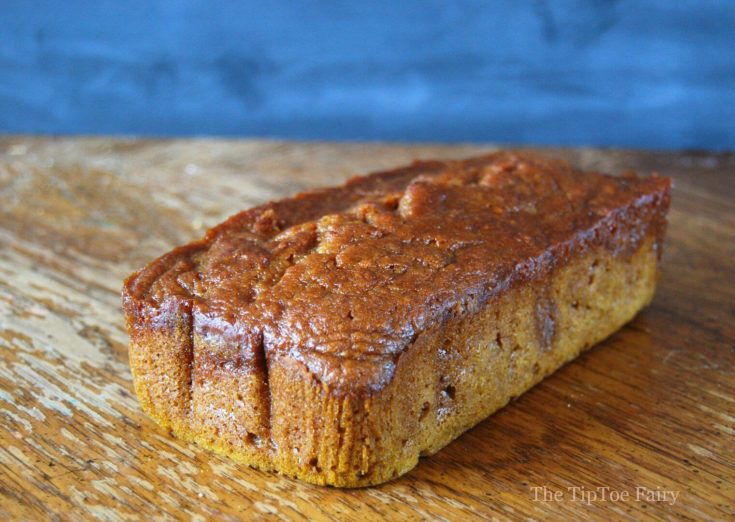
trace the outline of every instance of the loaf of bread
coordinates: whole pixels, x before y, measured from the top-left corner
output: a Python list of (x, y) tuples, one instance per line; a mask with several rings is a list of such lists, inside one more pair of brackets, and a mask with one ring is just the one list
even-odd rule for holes
[(565, 163), (510, 152), (465, 160), (417, 162), (408, 167), (352, 179), (343, 186), (306, 193), (244, 211), (212, 229), (202, 239), (173, 250), (125, 280), (123, 299), (130, 339), (130, 361), (136, 391), (145, 413), (178, 436), (263, 470), (274, 470), (312, 483), (346, 487), (373, 485), (395, 478), (415, 467), (420, 457), (435, 452), (586, 349), (615, 332), (652, 299), (666, 222), (670, 182), (662, 177), (640, 178), (630, 173), (616, 177), (576, 170)]

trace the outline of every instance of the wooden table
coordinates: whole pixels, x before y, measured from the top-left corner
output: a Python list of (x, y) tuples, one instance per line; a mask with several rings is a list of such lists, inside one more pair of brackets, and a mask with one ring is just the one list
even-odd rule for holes
[[(7, 519), (215, 519), (262, 519), (365, 520), (382, 518), (443, 520), (557, 518), (685, 520), (722, 519), (735, 514), (735, 274), (735, 156), (726, 154), (605, 151), (589, 149), (543, 151), (587, 167), (615, 173), (627, 168), (669, 174), (676, 182), (660, 286), (654, 303), (618, 334), (576, 360), (399, 480), (374, 488), (348, 491), (317, 487), (246, 468), (170, 437), (142, 414), (132, 391), (120, 301), (121, 279), (170, 247), (201, 235), (205, 228), (250, 205), (312, 187), (337, 183), (354, 174), (395, 166), (415, 158), (462, 156), (487, 151), (489, 147), (334, 144), (252, 141), (150, 141), (0, 137), (0, 517)], [(647, 491), (676, 491), (658, 502), (647, 498)], [(580, 493), (597, 492), (597, 501)]]

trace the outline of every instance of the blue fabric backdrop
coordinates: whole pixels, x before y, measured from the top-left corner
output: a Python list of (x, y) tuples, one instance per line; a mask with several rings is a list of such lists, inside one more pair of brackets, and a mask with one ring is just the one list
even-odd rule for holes
[(288, 138), (462, 141), (545, 144), (582, 144), (665, 148), (735, 148), (735, 2), (702, 0), (578, 1), (430, 1), (404, 0), (283, 2), (204, 0), (52, 1), (3, 0), (0, 10), (0, 132), (109, 134), (271, 136)]

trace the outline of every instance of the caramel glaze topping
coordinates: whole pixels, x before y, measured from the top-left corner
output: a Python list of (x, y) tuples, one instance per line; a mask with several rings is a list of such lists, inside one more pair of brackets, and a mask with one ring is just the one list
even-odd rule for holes
[(305, 364), (315, 377), (334, 390), (379, 390), (390, 380), (399, 354), (423, 331), (457, 315), (476, 312), (489, 298), (513, 284), (543, 277), (570, 255), (601, 244), (617, 255), (631, 254), (646, 235), (652, 232), (661, 244), (671, 181), (661, 177), (639, 178), (630, 173), (615, 177), (575, 170), (565, 163), (510, 153), (499, 153), (463, 161), (417, 162), (410, 167), (353, 179), (343, 186), (304, 194), (244, 211), (209, 231), (203, 239), (178, 248), (129, 277), (124, 286), (124, 301), (131, 328), (166, 328), (175, 313), (190, 319), (192, 334), (206, 340), (212, 364), (247, 372), (284, 354)]

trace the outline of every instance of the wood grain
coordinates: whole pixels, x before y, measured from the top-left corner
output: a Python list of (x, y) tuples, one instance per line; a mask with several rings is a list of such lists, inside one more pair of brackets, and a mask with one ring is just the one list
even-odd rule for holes
[[(632, 152), (583, 149), (541, 151), (566, 158), (583, 167), (615, 172), (630, 168), (644, 172), (655, 170), (675, 178), (673, 205), (660, 285), (655, 302), (615, 336), (566, 367), (400, 479), (376, 488), (344, 491), (313, 486), (244, 467), (169, 437), (142, 414), (132, 391), (120, 301), (121, 280), (134, 269), (173, 246), (201, 235), (205, 228), (250, 205), (312, 187), (337, 183), (354, 174), (396, 166), (418, 157), (460, 157), (489, 148), (231, 141), (153, 141), (0, 137), (0, 515), (4, 519), (182, 519), (365, 520), (391, 518), (410, 520), (531, 519), (586, 517), (590, 519), (718, 520), (735, 514), (735, 204), (735, 156), (728, 154)], [(589, 490), (605, 485), (613, 492), (628, 492), (629, 499), (583, 502), (568, 489), (575, 486)], [(675, 503), (636, 499), (636, 487), (680, 492)], [(554, 501), (535, 500), (543, 486), (565, 497)]]

